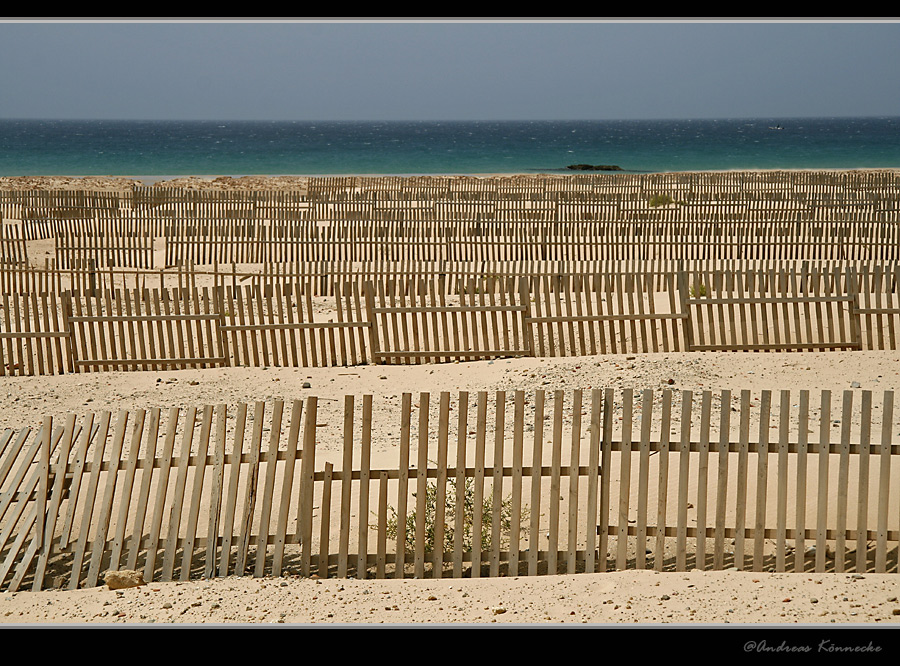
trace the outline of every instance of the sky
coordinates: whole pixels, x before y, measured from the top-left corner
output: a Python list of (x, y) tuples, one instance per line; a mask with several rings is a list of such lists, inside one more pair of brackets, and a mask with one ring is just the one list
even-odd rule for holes
[(0, 118), (68, 119), (345, 120), (569, 120), (874, 116), (900, 116), (900, 21), (753, 21), (433, 20), (295, 20), (189, 21), (183, 20), (65, 21), (0, 19)]

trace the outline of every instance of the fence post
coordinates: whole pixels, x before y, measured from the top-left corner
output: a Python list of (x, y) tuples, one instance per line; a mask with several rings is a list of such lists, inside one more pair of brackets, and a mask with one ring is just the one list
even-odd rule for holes
[(72, 307), (72, 292), (68, 290), (61, 294), (61, 302), (63, 314), (63, 331), (65, 335), (67, 362), (66, 366), (68, 372), (73, 373), (75, 372), (78, 357), (76, 339), (72, 319), (73, 314)]
[(89, 296), (94, 298), (96, 291), (96, 259), (88, 259), (89, 283)]
[(533, 337), (533, 324), (531, 315), (530, 300), (530, 293), (528, 279), (524, 277), (519, 277), (519, 284), (520, 304), (525, 307), (522, 316), (522, 321), (523, 339), (525, 347), (526, 356), (535, 356)]
[(40, 474), (38, 488), (35, 501), (37, 507), (35, 529), (35, 545), (37, 550), (42, 550), (44, 546), (44, 537), (46, 514), (49, 490), (49, 478), (50, 456), (52, 441), (52, 433), (53, 425), (51, 416), (45, 416), (43, 420), (43, 427), (42, 431), (43, 437), (40, 449)]
[(862, 316), (859, 310), (859, 293), (857, 278), (856, 269), (848, 266), (846, 270), (847, 274), (845, 281), (846, 288), (852, 299), (849, 303), (850, 322), (852, 341), (856, 346), (857, 350), (862, 351), (863, 348), (862, 344), (861, 325)]
[[(314, 482), (317, 409), (317, 396), (308, 396), (304, 410), (306, 418), (304, 426), (301, 456), (301, 474), (299, 514), (299, 531), (301, 546), (301, 567), (303, 576), (309, 576), (310, 568)], [(323, 515), (323, 521), (329, 518)]]
[[(218, 348), (218, 355), (224, 359), (223, 365), (229, 367), (233, 365), (227, 338), (222, 329), (226, 326), (225, 313), (225, 288), (224, 283), (220, 286), (216, 285), (213, 289), (214, 297), (214, 302), (218, 317), (216, 320), (216, 344)], [(218, 282), (218, 275), (215, 280)]]
[(683, 334), (685, 342), (685, 351), (693, 351), (693, 343), (691, 310), (688, 301), (689, 293), (686, 274), (683, 270), (679, 270), (677, 280), (677, 286), (682, 312), (682, 322)]
[(607, 470), (601, 470), (600, 445), (602, 427), (601, 416), (601, 408), (602, 394), (600, 389), (592, 389), (591, 396), (591, 408), (589, 432), (589, 449), (587, 495), (586, 541), (585, 550), (585, 573), (592, 573), (596, 571), (598, 553), (597, 548), (598, 526), (598, 501), (599, 475)]
[(381, 361), (379, 357), (380, 353), (380, 348), (377, 324), (377, 320), (375, 313), (374, 287), (372, 281), (366, 281), (364, 288), (367, 321), (369, 328), (369, 334), (372, 362), (378, 365)]

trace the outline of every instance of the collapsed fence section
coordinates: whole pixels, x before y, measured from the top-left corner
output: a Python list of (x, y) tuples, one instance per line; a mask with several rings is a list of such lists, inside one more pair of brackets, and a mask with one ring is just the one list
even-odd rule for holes
[(107, 569), (137, 569), (149, 580), (182, 580), (202, 576), (298, 574), (345, 577), (464, 577), (555, 574), (650, 568), (661, 571), (700, 569), (839, 572), (897, 572), (900, 500), (893, 392), (846, 391), (837, 399), (828, 391), (733, 392), (595, 389), (545, 392), (421, 393), (382, 398), (346, 396), (342, 405), (329, 405), (312, 396), (286, 407), (283, 402), (126, 411), (65, 418), (61, 426), (47, 416), (40, 428), (0, 433), (0, 588), (97, 586)]

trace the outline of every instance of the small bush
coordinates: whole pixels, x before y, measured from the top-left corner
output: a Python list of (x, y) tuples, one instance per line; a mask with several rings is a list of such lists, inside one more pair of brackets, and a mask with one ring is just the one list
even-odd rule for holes
[(673, 198), (666, 194), (657, 194), (659, 195), (654, 195), (650, 198), (649, 203), (650, 207), (655, 207), (669, 205), (675, 202)]
[[(464, 490), (462, 494), (463, 508), (462, 542), (464, 551), (471, 551), (474, 541), (473, 527), (475, 511), (475, 494), (474, 479), (470, 477), (465, 479)], [(444, 528), (444, 553), (452, 552), (456, 531), (460, 527), (455, 524), (457, 496), (456, 480), (448, 477), (444, 508), (445, 521)], [(433, 482), (426, 485), (425, 518), (425, 552), (433, 552), (436, 543), (435, 520), (437, 501), (437, 483)], [(482, 521), (481, 532), (482, 550), (490, 550), (492, 545), (493, 493), (485, 494), (480, 508)], [(512, 498), (508, 497), (502, 500), (500, 511), (500, 521), (501, 547), (507, 546), (512, 524)], [(417, 513), (414, 505), (406, 516), (406, 552), (410, 554), (415, 552), (416, 523)], [(387, 525), (387, 537), (396, 540), (399, 533), (398, 517), (394, 507), (389, 507), (390, 515)], [(526, 521), (527, 511), (523, 510), (519, 517), (520, 523)]]
[(702, 284), (697, 284), (690, 287), (690, 295), (692, 298), (703, 297), (707, 296), (707, 288)]

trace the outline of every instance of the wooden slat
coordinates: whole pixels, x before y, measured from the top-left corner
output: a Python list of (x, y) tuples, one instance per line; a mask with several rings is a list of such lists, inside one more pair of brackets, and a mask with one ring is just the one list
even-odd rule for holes
[(225, 461), (225, 451), (227, 408), (226, 404), (220, 404), (215, 407), (216, 421), (216, 428), (214, 446), (212, 475), (208, 515), (206, 552), (204, 574), (205, 578), (212, 578), (216, 571), (217, 553), (223, 500)]
[[(395, 576), (402, 579), (405, 574), (405, 569), (407, 546), (407, 514), (410, 450), (410, 436), (412, 401), (412, 393), (404, 392), (401, 398), (401, 419), (399, 465), (399, 475), (397, 493), (396, 526), (397, 525), (395, 564)], [(454, 576), (461, 576), (461, 570), (457, 572), (457, 563), (454, 559)], [(454, 553), (460, 553), (462, 549), (454, 548)], [(461, 394), (460, 399), (461, 404), (463, 399)]]
[(483, 530), (483, 513), (482, 509), (484, 500), (485, 459), (487, 420), (487, 391), (479, 391), (477, 398), (477, 413), (476, 430), (472, 528), (472, 567), (471, 576), (475, 578), (482, 576), (482, 561), (484, 550), (484, 546), (482, 538)]
[(316, 444), (316, 429), (318, 414), (318, 398), (310, 395), (306, 400), (302, 448), (298, 529), (301, 545), (301, 573), (305, 576), (309, 576), (312, 546), (313, 522), (313, 497), (315, 470)]
[(528, 545), (528, 575), (536, 575), (538, 567), (538, 554), (541, 541), (540, 527), (541, 483), (541, 474), (544, 420), (544, 390), (536, 390), (534, 398), (535, 413), (533, 446), (532, 450), (533, 458), (530, 483), (531, 483), (531, 500), (529, 509), (530, 523)]
[(277, 399), (273, 405), (268, 451), (266, 457), (266, 469), (262, 499), (254, 573), (255, 577), (261, 577), (265, 570), (268, 552), (272, 507), (277, 467), (277, 459), (283, 413), (283, 402)]
[(693, 392), (689, 391), (682, 391), (681, 430), (681, 436), (678, 443), (679, 453), (678, 467), (679, 471), (676, 534), (676, 570), (681, 571), (686, 570), (687, 555), (688, 487), (690, 475), (690, 448)]
[[(660, 450), (658, 456), (659, 460), (657, 514), (656, 525), (658, 529), (654, 552), (654, 569), (660, 572), (663, 568), (665, 563), (665, 530), (661, 529), (667, 524), (668, 484), (670, 456), (671, 418), (671, 405), (673, 392), (668, 388), (662, 391), (662, 399), (660, 433)], [(645, 544), (638, 544), (638, 548), (643, 548)], [(648, 397), (652, 404), (652, 394)], [(644, 427), (642, 413), (642, 428)]]
[(212, 427), (213, 407), (208, 405), (204, 407), (198, 449), (196, 456), (197, 462), (194, 466), (193, 485), (191, 492), (191, 501), (186, 529), (186, 536), (183, 542), (182, 559), (180, 574), (180, 580), (185, 581), (190, 579), (192, 565), (197, 536), (197, 532), (201, 502), (204, 495), (203, 488), (207, 464), (207, 455)]
[(343, 453), (341, 472), (340, 530), (339, 536), (338, 577), (346, 577), (348, 569), (348, 564), (350, 532), (350, 504), (352, 488), (353, 427), (354, 419), (354, 399), (352, 395), (347, 395), (344, 400)]
[(826, 536), (828, 505), (828, 489), (831, 419), (830, 414), (831, 398), (830, 391), (824, 389), (821, 394), (820, 413), (820, 432), (818, 450), (818, 468), (816, 533), (815, 556), (815, 572), (822, 572), (826, 571)]
[(835, 554), (835, 573), (843, 573), (846, 565), (846, 552), (849, 488), (849, 463), (853, 400), (854, 395), (852, 391), (846, 390), (843, 395), (841, 418), (841, 430), (838, 461), (838, 478), (836, 512), (836, 527)]
[[(164, 515), (165, 500), (168, 487), (179, 412), (179, 408), (173, 406), (168, 413), (167, 427), (162, 456), (158, 462), (159, 469), (157, 489), (153, 516), (151, 524), (144, 571), (144, 579), (150, 581), (154, 579), (158, 549)], [(73, 585), (71, 589), (77, 588), (77, 579), (73, 578)], [(90, 507), (90, 501), (87, 506)]]
[(128, 416), (128, 411), (120, 410), (113, 437), (113, 447), (110, 453), (110, 467), (107, 473), (107, 478), (102, 503), (99, 508), (98, 521), (93, 540), (90, 565), (86, 580), (86, 587), (96, 586), (99, 575), (111, 517), (118, 474), (118, 467), (124, 441)]
[(886, 571), (887, 538), (889, 514), (891, 456), (890, 452), (891, 434), (893, 414), (893, 391), (885, 391), (882, 406), (882, 425), (881, 452), (879, 458), (878, 512), (877, 521), (877, 532), (875, 562), (875, 571), (880, 574)]
[(433, 530), (434, 536), (433, 559), (433, 578), (441, 578), (443, 575), (445, 547), (449, 545), (445, 543), (445, 514), (447, 493), (449, 420), (450, 402), (450, 393), (443, 390), (440, 394), (439, 412), (438, 439), (437, 476), (435, 487)]
[[(577, 567), (578, 524), (579, 502), (579, 484), (580, 480), (578, 472), (580, 466), (581, 440), (582, 390), (576, 388), (573, 392), (571, 445), (569, 460), (569, 487), (568, 500), (569, 512), (567, 521), (568, 525), (566, 566), (566, 573), (571, 574), (576, 573)], [(596, 529), (592, 519), (588, 527)]]
[(224, 517), (222, 521), (222, 546), (219, 564), (219, 576), (228, 576), (231, 569), (233, 536), (235, 521), (237, 498), (242, 466), (241, 461), (243, 455), (247, 410), (247, 403), (238, 404), (235, 420), (229, 479)]
[(357, 541), (358, 553), (356, 570), (358, 579), (367, 579), (368, 559), (369, 525), (369, 504), (371, 469), (372, 396), (367, 394), (363, 399), (360, 474), (358, 515), (358, 537)]
[[(294, 400), (292, 404), (291, 417), (282, 480), (282, 485), (279, 503), (272, 566), (272, 575), (276, 577), (281, 576), (285, 547), (287, 540), (288, 515), (291, 504), (291, 496), (297, 456), (299, 449), (299, 442), (302, 408), (302, 401)], [(330, 514), (323, 514), (323, 523), (329, 523)]]
[[(641, 411), (640, 416), (641, 421), (638, 463), (639, 467), (638, 474), (636, 541), (635, 549), (636, 569), (646, 569), (647, 540), (646, 542), (648, 512), (649, 490), (650, 439), (653, 422), (653, 390), (645, 389), (642, 393)], [(659, 478), (660, 488), (659, 501), (663, 502), (665, 497), (664, 486), (666, 479), (662, 463), (663, 459), (668, 462), (668, 451), (665, 449), (660, 452), (660, 467)], [(657, 553), (654, 563), (656, 569), (662, 569), (662, 557)], [(623, 487), (621, 491), (630, 493), (630, 488)], [(665, 520), (664, 516), (657, 515), (657, 521)], [(665, 423), (661, 434), (665, 436)]]
[(146, 411), (138, 408), (133, 414), (132, 436), (128, 456), (122, 490), (118, 497), (118, 515), (116, 521), (116, 530), (111, 550), (109, 566), (111, 570), (117, 570), (120, 564), (125, 538), (133, 485), (136, 472), (137, 460), (141, 445), (146, 417)]
[(768, 451), (771, 401), (771, 391), (764, 390), (761, 395), (759, 411), (759, 433), (758, 437), (759, 447), (757, 453), (756, 501), (754, 519), (753, 562), (752, 566), (754, 571), (762, 571), (763, 567), (764, 549), (765, 543), (762, 535), (765, 527), (768, 478), (768, 463), (769, 455)]
[(631, 492), (632, 435), (633, 397), (632, 389), (626, 387), (623, 391), (622, 414), (622, 443), (620, 451), (620, 462), (619, 483), (620, 493), (618, 508), (618, 522), (619, 528), (616, 537), (616, 569), (626, 569), (628, 542), (626, 530), (629, 520), (629, 504)]
[(425, 568), (426, 503), (427, 487), (429, 394), (423, 391), (419, 396), (418, 444), (417, 453), (416, 479), (415, 536), (414, 573), (416, 578), (424, 578)]
[(235, 571), (237, 575), (244, 575), (246, 571), (256, 503), (258, 491), (259, 460), (262, 440), (263, 424), (263, 418), (265, 410), (265, 402), (257, 401), (254, 408), (253, 425), (250, 444), (249, 465), (243, 503), (243, 513), (241, 518)]

